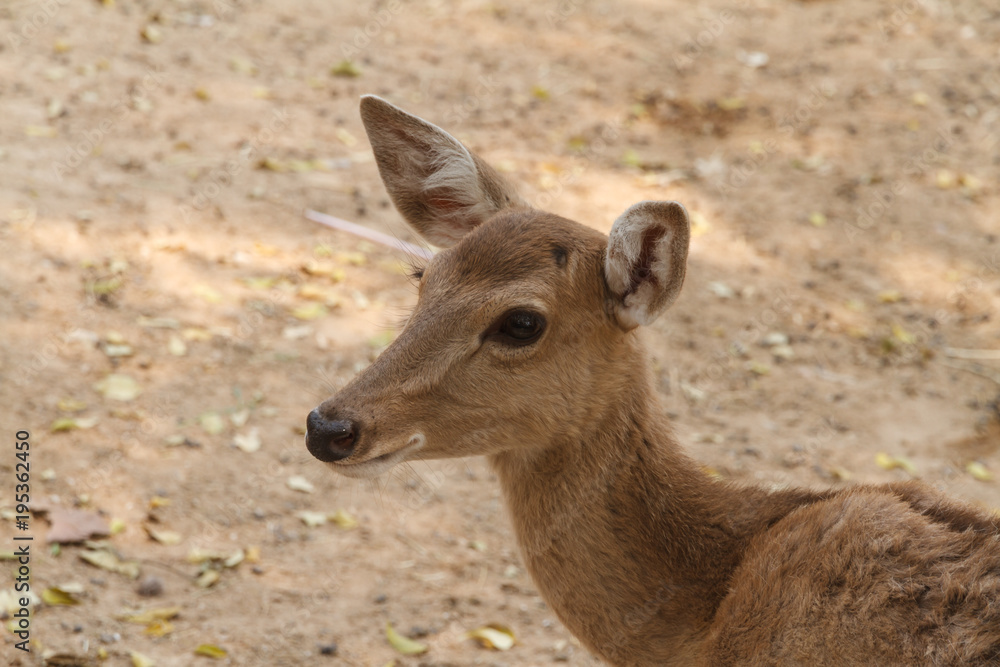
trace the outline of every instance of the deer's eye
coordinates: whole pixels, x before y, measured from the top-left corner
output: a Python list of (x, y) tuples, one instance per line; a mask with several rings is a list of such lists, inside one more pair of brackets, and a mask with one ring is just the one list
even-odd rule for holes
[(546, 324), (545, 318), (539, 313), (523, 309), (519, 309), (508, 312), (502, 316), (486, 331), (484, 336), (509, 345), (525, 345), (535, 342), (543, 332)]

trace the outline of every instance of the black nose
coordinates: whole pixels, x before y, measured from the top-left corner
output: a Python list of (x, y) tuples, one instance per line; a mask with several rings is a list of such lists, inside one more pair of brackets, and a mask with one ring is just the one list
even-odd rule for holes
[(357, 428), (354, 422), (347, 420), (341, 420), (331, 421), (324, 418), (316, 408), (308, 414), (307, 422), (306, 445), (309, 452), (320, 461), (329, 462), (341, 460), (349, 456), (353, 451), (357, 434)]

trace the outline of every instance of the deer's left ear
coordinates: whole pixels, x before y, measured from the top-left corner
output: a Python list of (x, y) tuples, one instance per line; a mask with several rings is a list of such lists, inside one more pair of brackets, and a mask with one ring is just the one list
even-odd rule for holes
[(630, 330), (641, 324), (649, 324), (673, 304), (680, 292), (684, 281), (690, 237), (689, 215), (680, 203), (669, 201), (645, 201), (632, 206), (616, 220), (610, 233), (605, 260), (605, 278), (614, 301), (613, 307), (616, 320), (623, 329)]

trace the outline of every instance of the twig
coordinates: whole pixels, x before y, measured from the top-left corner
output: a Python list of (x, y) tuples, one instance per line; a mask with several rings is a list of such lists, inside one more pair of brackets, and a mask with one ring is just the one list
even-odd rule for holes
[(348, 221), (313, 210), (308, 209), (303, 212), (306, 218), (313, 221), (338, 230), (347, 232), (366, 239), (406, 253), (412, 256), (425, 260), (429, 260), (433, 257), (433, 253), (425, 248), (406, 242), (388, 235)]
[(948, 367), (972, 373), (991, 380), (1000, 385), (1000, 373), (988, 368), (982, 366), (978, 364), (960, 364), (942, 360), (939, 362)]
[(944, 354), (949, 357), (960, 359), (985, 360), (1000, 360), (1000, 350), (982, 349), (964, 349), (945, 347)]

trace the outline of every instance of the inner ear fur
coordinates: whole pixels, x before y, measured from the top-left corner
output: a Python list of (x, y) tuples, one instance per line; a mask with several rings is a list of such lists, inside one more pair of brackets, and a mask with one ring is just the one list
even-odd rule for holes
[(605, 261), (605, 279), (614, 300), (614, 314), (621, 327), (627, 330), (650, 323), (675, 302), (682, 288), (686, 272), (686, 263), (690, 239), (690, 223), (686, 209), (676, 201), (644, 201), (632, 206), (617, 219), (610, 232)]

